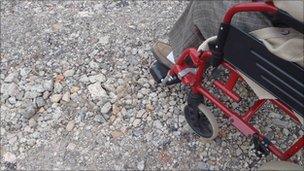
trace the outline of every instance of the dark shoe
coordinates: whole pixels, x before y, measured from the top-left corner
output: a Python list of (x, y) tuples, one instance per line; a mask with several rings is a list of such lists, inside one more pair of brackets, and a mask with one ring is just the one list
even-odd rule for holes
[(158, 61), (168, 67), (169, 67), (170, 69), (173, 64), (168, 58), (167, 60), (167, 56), (171, 53), (169, 52), (172, 52), (172, 49), (170, 45), (159, 41), (155, 43), (153, 47), (152, 52), (157, 60)]

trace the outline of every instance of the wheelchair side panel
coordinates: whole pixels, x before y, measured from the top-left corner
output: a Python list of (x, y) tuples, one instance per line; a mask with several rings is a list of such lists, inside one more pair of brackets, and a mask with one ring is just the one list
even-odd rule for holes
[(280, 100), (284, 102), (303, 117), (304, 113), (304, 69), (298, 65), (292, 62), (286, 61), (276, 56), (269, 52), (265, 46), (258, 40), (252, 36), (248, 34), (243, 32), (232, 26), (230, 26), (228, 35), (225, 43), (224, 50), (224, 59), (230, 63), (247, 76), (253, 80), (262, 87), (267, 90)]

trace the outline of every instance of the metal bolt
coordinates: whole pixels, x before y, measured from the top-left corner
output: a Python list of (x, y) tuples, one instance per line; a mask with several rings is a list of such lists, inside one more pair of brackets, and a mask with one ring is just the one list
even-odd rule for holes
[(223, 30), (223, 27), (220, 27), (220, 30)]
[(218, 45), (216, 45), (215, 48), (218, 48)]

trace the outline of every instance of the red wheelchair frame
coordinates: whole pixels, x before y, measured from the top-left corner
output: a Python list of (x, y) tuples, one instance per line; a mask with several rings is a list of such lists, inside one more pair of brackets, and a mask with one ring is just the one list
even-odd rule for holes
[[(201, 85), (203, 78), (204, 73), (206, 69), (205, 66), (206, 62), (212, 58), (212, 51), (207, 51), (199, 52), (193, 48), (189, 48), (184, 51), (179, 57), (175, 65), (170, 69), (168, 74), (172, 76), (176, 75), (188, 67), (186, 59), (190, 57), (197, 69), (195, 73), (189, 73), (181, 78), (181, 82), (186, 85), (190, 86), (193, 93), (196, 93), (204, 96), (223, 112), (229, 119), (233, 125), (241, 131), (245, 136), (249, 136), (258, 135), (259, 140), (263, 141), (266, 137), (249, 122), (255, 114), (263, 105), (268, 99), (257, 100), (254, 105), (250, 107), (248, 111), (243, 114), (240, 114), (232, 110), (228, 107)], [(235, 92), (233, 90), (238, 80), (238, 79), (242, 79), (235, 68), (230, 64), (222, 60), (221, 65), (229, 70), (229, 76), (228, 80), (225, 84), (217, 79), (214, 83), (215, 87), (219, 89), (236, 102), (240, 101), (239, 95)], [(227, 11), (224, 18), (224, 23), (230, 24), (232, 18), (236, 13), (241, 12), (246, 12), (250, 11), (275, 13), (278, 9), (271, 4), (261, 3), (243, 3), (234, 6)], [(274, 144), (270, 142), (267, 146), (268, 150), (282, 160), (287, 160), (301, 149), (304, 147), (304, 137), (302, 136), (288, 149), (285, 151), (283, 151)], [(271, 99), (270, 102), (276, 106), (281, 109), (297, 124), (301, 125), (301, 123), (297, 117), (292, 110), (288, 106), (284, 104), (279, 100), (275, 100)]]

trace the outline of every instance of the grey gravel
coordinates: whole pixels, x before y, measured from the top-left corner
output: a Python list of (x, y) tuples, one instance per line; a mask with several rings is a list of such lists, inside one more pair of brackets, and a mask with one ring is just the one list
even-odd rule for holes
[(92, 83), (99, 82), (99, 83), (104, 82), (106, 81), (106, 77), (102, 74), (97, 74), (99, 75), (94, 75), (89, 77), (90, 82)]
[[(150, 49), (156, 40), (168, 41), (168, 32), (189, 2), (185, 1), (131, 1), (127, 0), (87, 1), (15, 1), (3, 0), (1, 4), (1, 51), (0, 55), (1, 111), (0, 129), (1, 137), (1, 170), (146, 170), (188, 170), (192, 169), (205, 170), (247, 170), (250, 163), (257, 159), (250, 150), (250, 139), (240, 134), (219, 111), (207, 101), (207, 105), (217, 118), (220, 128), (219, 136), (213, 141), (204, 142), (190, 130), (183, 115), (183, 108), (186, 103), (187, 87), (179, 85), (165, 87), (157, 86), (149, 73), (149, 68), (154, 60)], [(284, 116), (269, 104), (259, 112), (252, 122), (285, 148), (304, 133), (295, 124), (291, 124), (289, 118)], [(248, 87), (244, 86), (237, 88), (242, 97), (249, 96), (238, 105), (210, 86), (212, 78), (208, 77), (203, 84), (233, 108), (244, 111), (256, 98)], [(257, 163), (253, 169), (268, 161), (275, 159), (273, 154)], [(299, 155), (290, 159), (303, 165), (303, 157)], [(228, 72), (223, 71), (218, 75), (223, 79)], [(273, 121), (279, 128), (269, 127)]]
[(27, 105), (23, 111), (22, 114), (24, 117), (28, 119), (35, 115), (37, 110), (37, 105), (34, 103), (27, 103)]
[(60, 101), (62, 97), (62, 94), (53, 94), (50, 98), (51, 102), (56, 103)]
[(44, 81), (44, 82), (43, 86), (45, 90), (50, 91), (54, 90), (53, 89), (53, 80), (48, 80)]
[(67, 92), (63, 94), (62, 99), (63, 101), (68, 102), (70, 101), (70, 92)]
[(17, 75), (17, 73), (10, 73), (4, 80), (4, 82), (12, 82)]
[(37, 106), (38, 107), (42, 107), (46, 104), (44, 99), (42, 98), (44, 97), (37, 97), (35, 101)]
[(99, 115), (101, 114), (97, 115), (94, 117), (94, 121), (99, 122), (97, 123), (102, 123), (106, 122), (105, 118), (101, 115)]
[(69, 70), (67, 70), (62, 74), (66, 77), (70, 77), (74, 75), (75, 71), (76, 70), (71, 69)]
[(5, 83), (1, 84), (1, 89), (2, 99), (6, 99), (11, 96), (17, 96), (19, 92), (18, 87), (16, 83)]
[(100, 111), (102, 114), (106, 114), (111, 110), (112, 106), (110, 102), (108, 102), (102, 106)]
[(100, 83), (98, 82), (93, 84), (92, 84), (88, 86), (88, 90), (90, 93), (92, 98), (95, 99), (99, 99), (105, 97), (107, 97), (107, 92), (102, 88)]
[(53, 92), (56, 93), (61, 93), (63, 88), (63, 87), (60, 83), (56, 83), (54, 84), (54, 88)]

